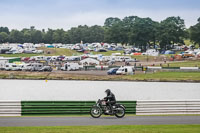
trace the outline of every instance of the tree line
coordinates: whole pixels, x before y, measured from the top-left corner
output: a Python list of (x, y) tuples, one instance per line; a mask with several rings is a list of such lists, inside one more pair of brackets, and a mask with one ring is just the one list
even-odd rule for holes
[(142, 49), (145, 51), (147, 47), (151, 46), (155, 48), (155, 47), (159, 45), (161, 49), (168, 49), (174, 44), (184, 44), (184, 39), (189, 39), (196, 44), (200, 45), (200, 17), (198, 20), (197, 24), (190, 27), (190, 28), (186, 29), (184, 20), (179, 17), (169, 17), (164, 20), (160, 22), (155, 21), (150, 18), (143, 18), (136, 16), (129, 16), (122, 19), (110, 17), (105, 20), (104, 26), (97, 26), (99, 25), (89, 26), (85, 25), (71, 28), (71, 29), (66, 31), (62, 29), (58, 29), (54, 30), (53, 29), (43, 30), (37, 30), (33, 25), (29, 28), (25, 28), (20, 31), (15, 29), (11, 30), (7, 27), (0, 27), (0, 43), (7, 43), (5, 42), (14, 43), (59, 43), (70, 44), (79, 43), (82, 41), (85, 43), (99, 42), (116, 43), (121, 43), (125, 45), (129, 44)]

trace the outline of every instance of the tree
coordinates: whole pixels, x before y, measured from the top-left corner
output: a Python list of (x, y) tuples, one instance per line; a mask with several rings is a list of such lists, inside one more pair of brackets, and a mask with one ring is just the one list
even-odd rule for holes
[(53, 36), (54, 30), (50, 29), (48, 29), (48, 30), (44, 35), (44, 43), (51, 43), (49, 44), (53, 43)]
[(150, 46), (152, 41), (156, 41), (154, 40), (155, 38), (156, 30), (155, 23), (157, 23), (153, 21), (149, 18), (137, 18), (133, 26), (133, 29), (132, 29), (134, 41), (136, 44), (137, 45), (140, 47), (142, 51), (146, 51), (146, 48)]
[(0, 27), (0, 32), (4, 32), (8, 34), (10, 33), (8, 27)]
[(105, 29), (105, 35), (104, 39), (106, 42), (113, 43), (121, 43), (123, 44), (124, 42), (123, 25), (122, 21), (118, 18), (107, 18), (105, 21), (104, 25)]
[(65, 31), (62, 29), (59, 29), (55, 30), (52, 37), (53, 37), (53, 42), (56, 43), (64, 43), (64, 41)]
[(42, 33), (40, 30), (31, 30), (32, 43), (42, 43), (43, 42), (43, 38)]
[(32, 43), (32, 38), (30, 29), (28, 29), (24, 28), (24, 30), (23, 28), (21, 32), (23, 33), (24, 39), (24, 41), (23, 39), (24, 43)]
[(24, 42), (23, 39), (23, 33), (17, 30), (12, 30), (10, 33), (9, 40), (10, 38), (10, 42), (15, 43), (23, 43)]
[[(80, 29), (73, 27), (74, 28), (72, 28), (68, 31), (70, 42), (71, 43), (80, 43), (82, 39), (81, 36)], [(80, 28), (80, 26), (78, 27)]]
[(159, 27), (159, 31), (158, 32), (160, 45), (162, 49), (166, 49), (172, 45), (172, 44), (179, 43), (183, 44), (184, 43), (183, 40), (186, 35), (185, 28), (184, 20), (179, 17), (168, 17), (168, 18), (162, 21), (161, 22)]
[(115, 17), (110, 17), (106, 19), (103, 26), (93, 25), (95, 26), (79, 25), (78, 27), (74, 27), (67, 31), (65, 31), (62, 29), (55, 29), (57, 30), (48, 29), (46, 32), (44, 29), (38, 30), (32, 25), (29, 29), (25, 28), (21, 31), (15, 30), (9, 31), (8, 27), (0, 27), (0, 39), (1, 43), (3, 42), (24, 43), (24, 42), (35, 43), (79, 43), (82, 41), (85, 43), (101, 42), (116, 43), (121, 43), (122, 45), (127, 44), (135, 46), (140, 48), (144, 51), (149, 47), (155, 47), (158, 43), (162, 49), (167, 49), (170, 45), (170, 49), (175, 43), (182, 44), (184, 43), (183, 39), (189, 38), (197, 44), (200, 44), (199, 37), (199, 29), (200, 17), (198, 20), (198, 24), (191, 26), (189, 30), (186, 30), (185, 27), (184, 20), (179, 17), (169, 17), (159, 23), (159, 22), (154, 21), (150, 18), (141, 18), (137, 16), (129, 16), (122, 19)]
[(104, 23), (104, 25), (107, 29), (107, 27), (111, 27), (116, 24), (121, 22), (122, 21), (118, 18), (117, 18), (109, 17), (111, 18), (107, 18)]
[(196, 25), (192, 26), (189, 28), (190, 38), (193, 42), (194, 40), (194, 43), (199, 45), (200, 48), (200, 18), (198, 18), (198, 23)]
[(3, 43), (8, 42), (8, 38), (9, 38), (8, 34), (5, 32), (0, 32), (0, 43)]
[(112, 25), (112, 26), (105, 29), (105, 41), (109, 43), (123, 43), (122, 39), (123, 35), (122, 30), (123, 26), (122, 28), (122, 23), (120, 22), (121, 23), (116, 23)]
[(70, 29), (67, 33), (71, 43), (80, 43), (82, 41), (86, 43), (98, 42), (102, 42), (104, 38), (104, 29), (101, 27), (96, 25), (91, 27), (86, 26), (88, 25), (81, 26), (81, 25), (76, 28), (74, 27)]
[(123, 35), (123, 42), (127, 44), (134, 45), (134, 41), (135, 39), (133, 37), (133, 33), (134, 35), (133, 31), (136, 20), (140, 18), (136, 16), (127, 16), (129, 17), (125, 17), (122, 21), (123, 27), (124, 28), (120, 30), (124, 32), (122, 33)]
[(135, 45), (133, 46), (139, 47), (144, 51), (146, 51), (147, 46), (149, 47), (153, 43), (155, 47), (156, 39), (156, 35), (158, 22), (156, 22), (149, 18), (141, 18), (137, 16), (128, 16), (130, 17), (126, 17), (121, 21), (123, 22), (122, 24), (123, 26), (121, 30), (120, 30), (122, 34), (121, 37), (123, 38), (124, 42), (131, 44), (129, 45)]
[(68, 32), (65, 32), (63, 38), (63, 42), (66, 44), (70, 44), (70, 37)]
[(88, 33), (89, 31), (89, 38), (87, 39), (90, 39), (86, 42), (90, 43), (95, 42), (103, 42), (104, 40), (104, 31), (103, 27), (96, 25), (89, 27), (88, 31), (89, 29)]

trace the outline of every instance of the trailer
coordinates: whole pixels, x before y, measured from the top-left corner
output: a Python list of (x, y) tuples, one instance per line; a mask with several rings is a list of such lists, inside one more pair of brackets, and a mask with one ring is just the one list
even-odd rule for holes
[(32, 62), (30, 71), (38, 71), (42, 69), (43, 68), (43, 64), (41, 63), (33, 63)]
[(79, 70), (84, 67), (82, 66), (77, 63), (71, 63), (67, 62), (69, 63), (65, 63), (63, 67), (61, 67), (61, 70), (64, 71), (72, 71)]
[(21, 70), (20, 66), (14, 63), (6, 63), (5, 68), (3, 68), (7, 71), (20, 71)]

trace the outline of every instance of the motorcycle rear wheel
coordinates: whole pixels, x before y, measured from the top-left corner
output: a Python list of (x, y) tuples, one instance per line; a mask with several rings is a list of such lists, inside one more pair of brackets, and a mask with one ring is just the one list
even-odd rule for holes
[(96, 106), (92, 107), (90, 111), (90, 115), (94, 118), (98, 118), (102, 115), (102, 111), (100, 107)]
[(122, 107), (118, 107), (116, 111), (115, 116), (118, 118), (123, 118), (125, 115), (125, 109)]

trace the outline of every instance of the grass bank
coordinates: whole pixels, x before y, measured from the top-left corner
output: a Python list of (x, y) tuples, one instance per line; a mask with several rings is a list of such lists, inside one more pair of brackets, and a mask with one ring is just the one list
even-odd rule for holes
[(124, 76), (120, 75), (98, 75), (78, 74), (55, 73), (45, 72), (30, 72), (4, 71), (0, 71), (0, 78), (3, 79), (27, 79), (46, 80), (82, 80), (101, 81), (148, 81), (167, 82), (200, 82), (200, 72), (163, 72), (149, 73), (145, 74), (141, 73), (140, 74)]
[[(84, 54), (81, 52), (76, 52), (78, 51), (62, 48), (47, 48), (41, 47), (43, 48), (39, 48), (37, 49), (42, 50), (45, 52), (42, 54), (28, 54), (24, 53), (18, 54), (0, 54), (0, 56), (5, 57), (26, 57), (37, 56), (41, 55), (48, 56), (56, 56), (63, 55), (70, 56), (74, 56)], [(92, 51), (91, 54), (97, 55), (95, 54), (101, 54), (105, 56), (109, 56), (113, 54), (114, 53), (121, 53), (122, 55), (123, 51), (116, 51), (100, 52), (96, 52)]]
[(125, 78), (127, 80), (131, 80), (135, 81), (133, 80), (140, 81), (164, 81), (181, 82), (186, 82), (184, 81), (189, 82), (187, 81), (192, 82), (200, 82), (200, 72), (156, 72), (156, 73), (140, 74), (135, 75), (131, 76), (133, 75), (123, 77), (121, 78)]
[(3, 133), (46, 133), (89, 133), (196, 133), (200, 132), (200, 125), (120, 125), (118, 126), (67, 126), (43, 127), (0, 127), (0, 132)]
[(112, 51), (102, 52), (98, 52), (92, 51), (91, 54), (96, 55), (97, 54), (101, 54), (105, 56), (110, 56), (114, 53), (118, 53), (123, 54), (123, 51)]
[(44, 53), (42, 54), (28, 54), (24, 53), (18, 54), (0, 54), (0, 56), (5, 57), (26, 57), (37, 56), (41, 55), (48, 56), (55, 56), (64, 55), (69, 56), (82, 54), (77, 52), (76, 51), (62, 48), (39, 48), (39, 50), (44, 50)]
[(168, 67), (168, 65), (169, 63), (169, 67), (200, 67), (200, 60), (195, 60), (197, 61), (185, 61), (175, 62), (165, 63), (167, 64), (162, 64), (163, 67)]

